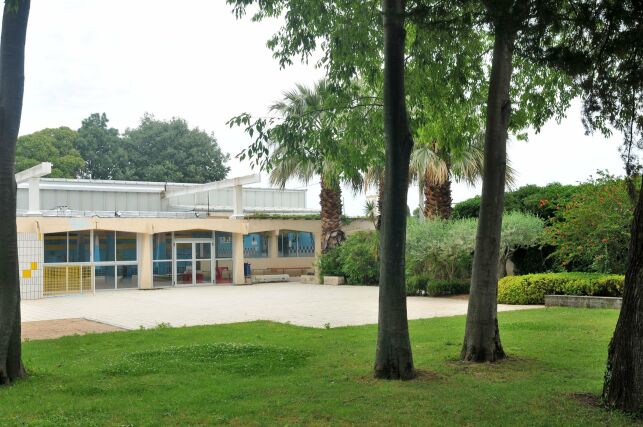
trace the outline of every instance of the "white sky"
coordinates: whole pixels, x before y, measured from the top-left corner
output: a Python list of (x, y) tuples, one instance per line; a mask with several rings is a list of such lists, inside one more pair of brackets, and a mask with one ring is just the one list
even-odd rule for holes
[[(252, 23), (248, 18), (237, 21), (223, 0), (32, 0), (27, 46), (26, 83), (21, 135), (49, 127), (67, 126), (78, 129), (82, 119), (95, 112), (106, 112), (111, 126), (122, 129), (136, 126), (144, 113), (148, 112), (163, 120), (178, 116), (186, 119), (189, 124), (214, 133), (223, 150), (232, 155), (230, 177), (251, 173), (249, 164), (239, 162), (233, 157), (251, 141), (239, 128), (230, 129), (225, 123), (233, 116), (243, 112), (265, 116), (268, 105), (298, 82), (310, 84), (322, 77), (324, 72), (302, 64), (281, 70), (266, 45), (267, 38), (278, 28), (277, 23)], [(528, 143), (518, 141), (510, 143), (509, 154), (513, 167), (519, 172), (518, 184), (574, 183), (585, 180), (598, 169), (606, 169), (615, 174), (623, 174), (618, 149), (620, 135), (606, 140), (599, 135), (585, 136), (580, 119), (580, 105), (576, 103), (561, 124), (548, 123), (538, 135), (532, 134)], [(361, 215), (366, 197), (362, 194), (354, 195), (345, 191), (345, 211), (350, 215)], [(477, 194), (480, 190), (458, 183), (453, 189), (454, 200), (459, 201)], [(308, 207), (318, 207), (319, 185), (308, 185)], [(417, 187), (409, 190), (409, 206), (416, 207), (418, 202)], [(303, 183), (293, 182), (290, 188), (303, 188)]]

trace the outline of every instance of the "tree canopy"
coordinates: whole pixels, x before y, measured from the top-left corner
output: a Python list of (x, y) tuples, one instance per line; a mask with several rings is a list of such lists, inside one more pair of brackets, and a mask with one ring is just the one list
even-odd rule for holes
[(66, 127), (44, 129), (28, 135), (24, 135), (18, 138), (16, 148), (16, 171), (21, 171), (34, 166), (42, 162), (50, 162), (53, 164), (51, 177), (60, 178), (76, 178), (81, 172), (84, 166), (84, 161), (76, 146), (76, 142), (79, 137), (78, 132)]

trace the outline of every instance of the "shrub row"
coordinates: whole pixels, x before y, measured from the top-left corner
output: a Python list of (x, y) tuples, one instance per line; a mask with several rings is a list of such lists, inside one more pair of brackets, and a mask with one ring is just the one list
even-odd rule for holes
[(416, 295), (425, 295), (433, 297), (465, 294), (469, 293), (470, 284), (469, 280), (454, 280), (450, 281), (444, 280), (437, 280), (424, 276), (412, 276), (406, 279), (406, 283), (407, 295), (411, 296)]
[(573, 272), (569, 273), (556, 273), (534, 274), (519, 276), (508, 276), (501, 279), (498, 283), (498, 302), (505, 304), (543, 304), (545, 295), (551, 294), (564, 295), (597, 296), (607, 296), (618, 297), (622, 296), (624, 280), (624, 275), (609, 275), (597, 273), (588, 273)]

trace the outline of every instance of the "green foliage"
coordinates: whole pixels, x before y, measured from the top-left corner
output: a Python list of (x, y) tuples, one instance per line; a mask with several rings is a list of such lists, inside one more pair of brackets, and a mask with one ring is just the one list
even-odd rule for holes
[[(557, 183), (552, 183), (543, 187), (532, 185), (527, 185), (505, 193), (505, 211), (510, 212), (514, 211), (532, 214), (545, 220), (549, 221), (556, 217), (559, 209), (567, 204), (578, 189), (578, 186), (564, 185)], [(476, 196), (456, 204), (453, 212), (454, 218), (477, 218), (480, 204), (480, 197)]]
[(59, 178), (77, 178), (80, 174), (84, 164), (83, 159), (75, 147), (76, 142), (79, 137), (78, 132), (66, 127), (51, 129), (46, 129), (27, 135), (22, 136), (18, 138), (16, 148), (16, 171), (21, 171), (34, 166), (42, 162), (51, 162), (53, 165), (50, 177)]
[(109, 121), (105, 113), (100, 114), (94, 113), (82, 121), (81, 127), (78, 131), (79, 137), (76, 142), (76, 147), (85, 161), (82, 173), (82, 178), (109, 180), (107, 179), (124, 180), (130, 179), (127, 172), (128, 161), (131, 154), (126, 142), (121, 138), (118, 129), (108, 127)]
[(535, 274), (519, 276), (508, 276), (498, 281), (498, 302), (504, 304), (544, 304), (544, 296), (550, 294), (592, 296), (607, 296), (618, 297), (622, 296), (624, 281), (624, 275), (607, 275), (595, 273), (585, 273), (575, 272), (573, 273), (557, 273)]
[(557, 221), (546, 229), (546, 241), (556, 248), (552, 256), (567, 269), (621, 274), (625, 272), (633, 211), (633, 206), (624, 181), (615, 179), (607, 175), (603, 175), (598, 178), (578, 187), (578, 190), (569, 203), (561, 210)]
[[(435, 279), (448, 280), (459, 280), (468, 278), (471, 271), (472, 256), (474, 252), (477, 223), (476, 219), (462, 219), (458, 220), (409, 221), (407, 237), (407, 276), (427, 276)], [(519, 248), (525, 248), (539, 245), (543, 230), (543, 221), (531, 215), (519, 213), (512, 213), (504, 216), (501, 235), (500, 250), (501, 261), (506, 261)]]
[(130, 156), (126, 172), (127, 179), (146, 181), (202, 183), (225, 179), (230, 168), (224, 164), (229, 160), (229, 155), (222, 152), (214, 136), (198, 128), (190, 128), (185, 120), (176, 117), (167, 121), (155, 119), (152, 115), (145, 115), (137, 128), (127, 130), (124, 135)]
[(444, 280), (438, 280), (425, 276), (411, 276), (406, 278), (407, 295), (411, 296), (416, 295), (425, 295), (431, 297), (449, 296), (452, 295), (468, 294), (470, 287), (470, 280), (454, 280), (450, 281)]
[(320, 272), (322, 276), (333, 276), (337, 275), (345, 277), (347, 283), (353, 285), (374, 285), (379, 283), (379, 233), (375, 232), (359, 232), (349, 235), (342, 245), (331, 249), (321, 256), (318, 261)]
[(460, 279), (469, 277), (475, 241), (477, 222), (471, 219), (464, 220), (431, 220), (423, 221), (410, 220), (407, 231), (406, 254), (406, 266), (407, 276), (426, 276), (434, 279), (449, 280)]

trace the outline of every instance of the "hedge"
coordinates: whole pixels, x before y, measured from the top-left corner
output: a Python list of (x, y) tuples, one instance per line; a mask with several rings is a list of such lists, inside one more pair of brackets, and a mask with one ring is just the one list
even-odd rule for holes
[(411, 296), (420, 295), (425, 295), (433, 297), (464, 294), (469, 294), (470, 283), (469, 280), (437, 280), (423, 276), (410, 276), (406, 281), (407, 295)]
[(609, 275), (597, 273), (588, 273), (573, 272), (569, 273), (556, 273), (534, 274), (519, 276), (508, 276), (501, 279), (498, 283), (498, 302), (505, 304), (544, 304), (544, 296), (549, 294), (566, 295), (597, 296), (605, 296), (618, 297), (622, 296), (624, 281), (624, 275)]

